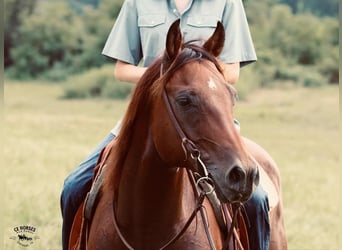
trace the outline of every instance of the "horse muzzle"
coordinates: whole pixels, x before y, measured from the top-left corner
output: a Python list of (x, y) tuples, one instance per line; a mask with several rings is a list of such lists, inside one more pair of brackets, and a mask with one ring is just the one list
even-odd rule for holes
[[(256, 186), (259, 184), (259, 171), (257, 166), (245, 168), (237, 164), (229, 168), (225, 173), (220, 171), (212, 171), (208, 168), (209, 175), (213, 180), (218, 197), (224, 203), (228, 202), (233, 203), (239, 202), (243, 202), (249, 199)], [(215, 168), (216, 170), (219, 168)]]

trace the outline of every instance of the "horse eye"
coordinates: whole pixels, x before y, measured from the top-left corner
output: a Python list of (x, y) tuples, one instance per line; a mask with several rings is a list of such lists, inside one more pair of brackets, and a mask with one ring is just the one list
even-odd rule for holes
[(192, 101), (190, 97), (186, 96), (182, 96), (177, 98), (176, 97), (176, 101), (180, 106), (185, 107), (187, 107), (191, 105), (192, 103)]

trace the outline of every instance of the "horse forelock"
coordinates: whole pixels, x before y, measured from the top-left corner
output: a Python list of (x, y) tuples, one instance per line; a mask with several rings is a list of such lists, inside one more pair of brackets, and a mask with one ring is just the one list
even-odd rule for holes
[(193, 61), (204, 61), (204, 60), (212, 62), (216, 67), (218, 71), (222, 74), (223, 73), (218, 61), (212, 54), (207, 51), (202, 47), (198, 45), (197, 46), (197, 41), (190, 41), (184, 44), (183, 43), (182, 49), (178, 55), (175, 59), (170, 65), (168, 69), (165, 73), (166, 80), (168, 80), (175, 72), (176, 71), (185, 64), (186, 64)]
[(220, 74), (224, 74), (217, 59), (211, 54), (202, 47), (196, 44), (199, 42), (194, 40), (183, 44), (181, 50), (174, 60), (170, 62), (167, 53), (165, 52), (162, 58), (158, 61), (158, 65), (160, 78), (156, 81), (154, 83), (151, 90), (152, 90), (151, 97), (160, 96), (164, 88), (176, 71), (186, 64), (195, 61), (209, 61), (213, 63), (217, 69)]

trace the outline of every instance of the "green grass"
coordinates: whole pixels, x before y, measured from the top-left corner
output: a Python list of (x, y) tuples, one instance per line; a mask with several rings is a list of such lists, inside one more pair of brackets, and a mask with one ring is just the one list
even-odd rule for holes
[(270, 90), (258, 92), (250, 97), (249, 101), (239, 104), (236, 115), (242, 123), (242, 133), (264, 146), (277, 162), (281, 171), (285, 211), (285, 219), (289, 243), (289, 249), (307, 250), (316, 249), (340, 249), (339, 240), (339, 200), (340, 196), (339, 171), (339, 100), (337, 87), (327, 87), (323, 88), (306, 89)]
[[(29, 249), (61, 249), (61, 215), (59, 205), (59, 198), (64, 179), (109, 131), (124, 112), (127, 105), (125, 101), (102, 100), (67, 100), (59, 98), (64, 93), (61, 85), (6, 83), (5, 87), (4, 130), (4, 153), (5, 195), (3, 199), (5, 205), (4, 212), (4, 244), (6, 250), (24, 249), (8, 237), (16, 235), (12, 228), (22, 225), (31, 225), (37, 228), (36, 235), (40, 237)], [(289, 240), (289, 249), (304, 250), (339, 250), (338, 227), (338, 202), (339, 192), (338, 161), (339, 120), (338, 87), (306, 88), (273, 89), (256, 91), (245, 100), (238, 103), (236, 109), (236, 116), (242, 124), (242, 134), (258, 142), (268, 150), (277, 162), (282, 174), (286, 226)]]

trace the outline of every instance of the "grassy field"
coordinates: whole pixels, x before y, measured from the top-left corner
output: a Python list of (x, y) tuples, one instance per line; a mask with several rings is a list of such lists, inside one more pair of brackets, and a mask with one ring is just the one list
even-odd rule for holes
[[(59, 199), (64, 179), (67, 175), (92, 149), (109, 131), (124, 112), (126, 105), (124, 101), (100, 100), (61, 100), (62, 86), (56, 85), (7, 83), (5, 87), (4, 130), (5, 195), (3, 199), (5, 205), (4, 212), (4, 244), (6, 250), (25, 249), (10, 237), (17, 235), (13, 228), (23, 225), (30, 225), (36, 228), (35, 236), (40, 237), (26, 249), (61, 250), (61, 215), (59, 205)], [(298, 250), (339, 250), (338, 217), (339, 212), (338, 201), (339, 193), (338, 156), (339, 126), (338, 87), (330, 87), (307, 89), (290, 87), (281, 89), (260, 90), (252, 94), (244, 101), (239, 102), (236, 108), (236, 116), (242, 124), (242, 134), (258, 142), (268, 150), (279, 165), (282, 175), (286, 225), (289, 242), (289, 249)]]

